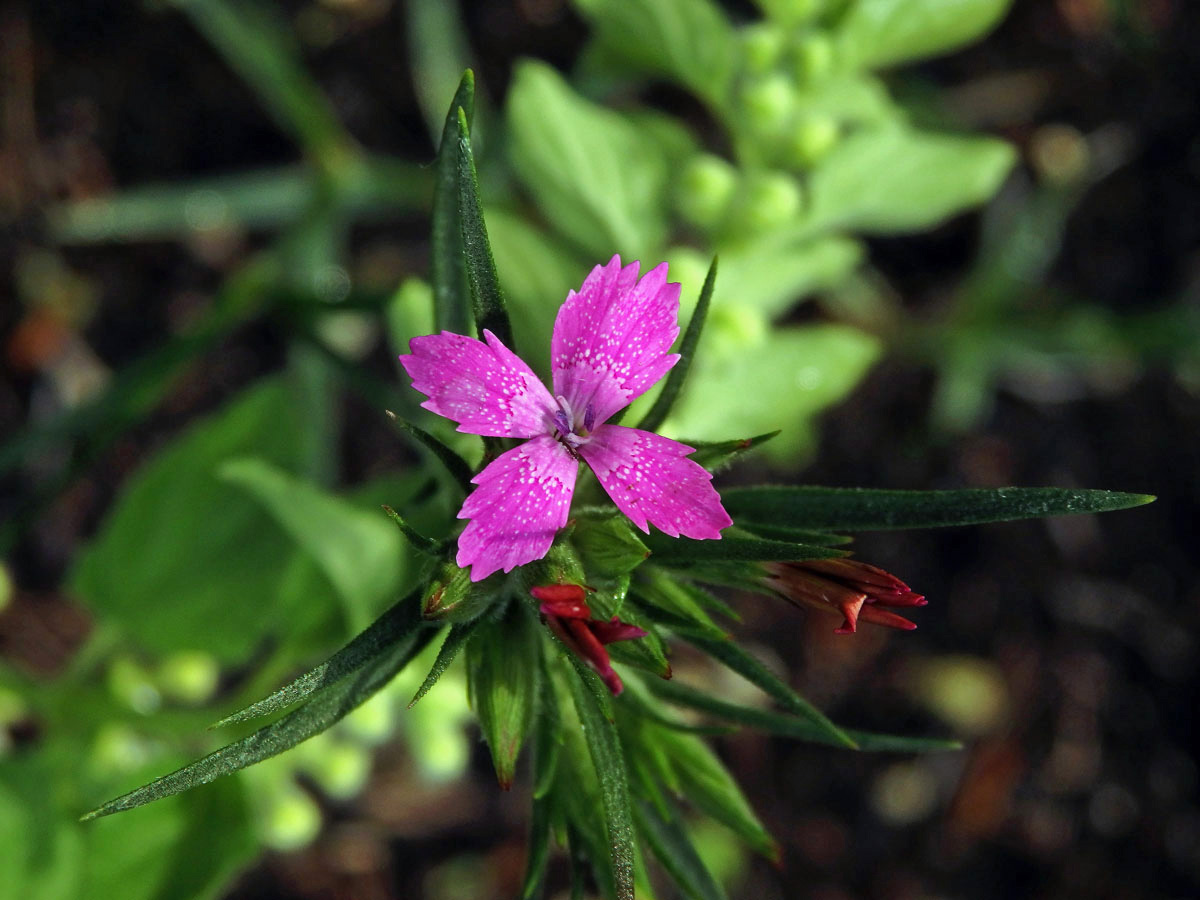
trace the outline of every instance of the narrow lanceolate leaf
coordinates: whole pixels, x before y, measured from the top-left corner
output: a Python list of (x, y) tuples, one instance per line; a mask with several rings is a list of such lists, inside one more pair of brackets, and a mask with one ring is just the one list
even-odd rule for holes
[(680, 346), (680, 359), (672, 369), (663, 388), (651, 409), (636, 427), (648, 431), (656, 431), (666, 419), (684, 384), (702, 332), (714, 290), (718, 259), (714, 257), (701, 290), (698, 301)]
[(472, 474), (470, 465), (457, 453), (433, 435), (417, 426), (389, 412), (389, 416), (400, 429), (425, 447), (439, 459), (465, 493), (470, 493), (474, 487), (471, 481)]
[[(805, 741), (846, 747), (842, 740), (831, 740), (830, 734), (821, 726), (789, 714), (731, 703), (717, 698), (708, 693), (675, 681), (661, 682), (648, 679), (642, 681), (650, 691), (669, 703), (701, 711), (719, 719), (778, 735)], [(961, 745), (958, 741), (935, 738), (895, 736), (842, 728), (841, 733), (849, 737), (861, 752), (928, 752), (960, 749)]]
[(634, 814), (639, 833), (648, 847), (685, 896), (693, 900), (723, 900), (727, 895), (704, 864), (685, 829), (677, 818), (662, 817), (652, 804), (641, 802), (634, 805)]
[(463, 74), (444, 124), (437, 158), (431, 229), (430, 277), (434, 296), (434, 320), (436, 330), (446, 330), (460, 334), (469, 334), (471, 320), (471, 298), (466, 269), (459, 206), (459, 149), (461, 136), (458, 111), (462, 110), (467, 123), (472, 121), (474, 104), (474, 74), (469, 68)]
[(781, 432), (777, 430), (747, 438), (715, 442), (683, 441), (686, 445), (694, 447), (695, 451), (690, 458), (710, 471), (716, 471), (723, 468), (744, 453), (778, 436)]
[(734, 779), (704, 740), (694, 735), (658, 729), (654, 741), (660, 745), (678, 779), (681, 793), (694, 806), (730, 828), (758, 852), (774, 860), (779, 859), (779, 848), (757, 816)]
[(724, 536), (718, 541), (683, 538), (673, 538), (657, 535), (646, 540), (652, 553), (651, 561), (662, 565), (687, 566), (699, 562), (742, 561), (797, 561), (845, 556), (844, 552), (820, 546), (757, 538), (752, 536)]
[(231, 0), (206, 0), (202, 2), (174, 1), (258, 97), (278, 125), (293, 134), (311, 157), (331, 174), (337, 174), (353, 151), (354, 144), (337, 119), (327, 98), (311, 77), (301, 60), (300, 48), (287, 25), (271, 7), (259, 3)]
[(813, 736), (806, 739), (838, 746), (855, 749), (857, 745), (845, 732), (799, 695), (758, 660), (731, 640), (719, 640), (698, 632), (678, 632), (679, 636), (757, 686), (790, 713), (808, 722), (813, 728)]
[(767, 522), (747, 521), (743, 519), (736, 523), (739, 527), (760, 537), (791, 542), (830, 547), (839, 547), (853, 542), (853, 537), (847, 535), (786, 526)]
[(275, 756), (324, 731), (360, 705), (387, 683), (428, 644), (434, 633), (433, 629), (426, 627), (414, 630), (401, 639), (387, 645), (360, 666), (353, 676), (329, 685), (312, 696), (305, 704), (281, 719), (191, 764), (100, 806), (83, 817), (85, 821), (140, 806), (181, 792)]
[[(545, 708), (537, 719), (533, 766), (532, 805), (525, 874), (521, 900), (531, 900), (540, 894), (549, 858), (551, 834), (553, 797), (549, 796), (554, 782), (559, 752), (558, 733), (559, 721), (556, 709)], [(552, 704), (556, 702), (552, 691), (546, 689), (543, 693), (542, 704)]]
[(1154, 501), (1152, 495), (1067, 488), (1008, 488), (931, 491), (910, 491), (845, 488), (763, 486), (722, 491), (722, 500), (728, 512), (737, 520), (820, 530), (881, 530), (963, 525), (1125, 509)]
[(492, 331), (509, 349), (514, 349), (511, 327), (488, 237), (482, 207), (468, 124), (465, 113), (460, 108), (458, 115), (460, 136), (458, 144), (458, 202), (462, 241), (467, 275), (471, 293), (476, 326), (481, 337), (485, 329)]
[(391, 507), (385, 504), (381, 507), (397, 526), (413, 547), (415, 549), (429, 556), (441, 557), (441, 544), (421, 534), (414, 529)]
[(853, 728), (844, 730), (858, 745), (858, 750), (870, 752), (922, 753), (960, 750), (963, 746), (959, 740), (900, 736), (861, 731)]
[(391, 645), (407, 639), (416, 631), (421, 622), (419, 605), (415, 593), (396, 603), (371, 625), (330, 658), (265, 698), (222, 719), (210, 727), (215, 728), (264, 716), (295, 703), (337, 682), (366, 665)]
[(634, 883), (635, 837), (627, 773), (619, 737), (612, 720), (610, 699), (599, 677), (586, 668), (574, 655), (568, 657), (574, 666), (576, 677), (567, 677), (579, 719), (587, 735), (587, 744), (600, 785), (602, 805), (610, 848), (610, 853), (617, 900), (634, 900)]
[(490, 751), (499, 783), (506, 790), (511, 786), (519, 753), (532, 728), (537, 705), (539, 686), (541, 638), (534, 618), (520, 603), (512, 603), (503, 619), (498, 622), (489, 621), (476, 631), (468, 647), (468, 688), (471, 701)]
[(409, 708), (416, 704), (436, 683), (456, 657), (458, 653), (470, 638), (480, 620), (476, 619), (468, 622), (456, 623), (449, 629), (430, 671), (410, 702)]

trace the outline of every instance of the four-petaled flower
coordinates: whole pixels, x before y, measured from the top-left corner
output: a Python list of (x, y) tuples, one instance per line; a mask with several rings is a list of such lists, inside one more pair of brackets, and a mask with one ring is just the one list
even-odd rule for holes
[(779, 562), (766, 564), (766, 584), (781, 596), (793, 603), (840, 614), (845, 621), (834, 633), (853, 634), (859, 621), (911, 631), (917, 627), (914, 623), (881, 607), (916, 607), (928, 604), (923, 596), (914, 592), (900, 579), (880, 568), (851, 559), (815, 559), (798, 562)]
[(620, 621), (614, 616), (610, 620), (594, 619), (585, 600), (585, 589), (579, 584), (555, 584), (531, 588), (530, 594), (541, 602), (540, 610), (548, 626), (559, 639), (597, 673), (614, 696), (622, 693), (623, 683), (612, 667), (605, 645), (618, 641), (644, 637), (648, 633), (641, 628)]
[(457, 563), (471, 567), (471, 581), (542, 558), (567, 520), (580, 459), (588, 464), (617, 507), (647, 534), (651, 523), (668, 535), (715, 540), (730, 522), (706, 469), (686, 457), (695, 449), (644, 430), (607, 424), (607, 420), (659, 381), (680, 357), (668, 352), (678, 334), (679, 284), (667, 283), (665, 262), (638, 280), (638, 262), (622, 268), (618, 255), (606, 266), (595, 266), (578, 293), (570, 291), (555, 321), (551, 351), (553, 396), (525, 363), (486, 328), (483, 341), (448, 332), (411, 339), (410, 354), (399, 357), (415, 387), (429, 398), (422, 407), (459, 423), (459, 432), (528, 440), (498, 457), (472, 479), (476, 485), (457, 517), (471, 520), (459, 538)]

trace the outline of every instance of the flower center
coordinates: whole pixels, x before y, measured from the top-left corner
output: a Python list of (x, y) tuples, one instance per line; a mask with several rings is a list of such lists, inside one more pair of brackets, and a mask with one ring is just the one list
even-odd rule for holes
[(573, 453), (575, 449), (589, 441), (595, 418), (594, 408), (590, 402), (585, 409), (582, 423), (577, 423), (576, 414), (568, 400), (563, 395), (557, 395), (555, 399), (559, 408), (554, 414), (554, 418), (558, 431), (557, 439), (562, 443)]

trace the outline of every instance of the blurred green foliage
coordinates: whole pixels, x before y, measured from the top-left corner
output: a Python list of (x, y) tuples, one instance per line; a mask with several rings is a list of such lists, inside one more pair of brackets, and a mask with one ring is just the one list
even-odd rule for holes
[[(326, 741), (297, 749), (235, 779), (82, 828), (74, 816), (118, 791), (230, 740), (238, 730), (203, 735), (217, 708), (241, 707), (361, 628), (419, 584), (424, 564), (377, 509), (389, 502), (422, 534), (445, 534), (456, 510), (432, 485), (455, 483), (436, 465), (338, 490), (337, 396), (345, 388), (403, 416), (417, 409), (412, 393), (374, 377), (335, 336), (356, 315), (397, 350), (432, 328), (429, 286), (416, 275), (391, 294), (342, 283), (350, 224), (436, 210), (435, 174), (422, 159), (389, 157), (359, 146), (309, 73), (287, 25), (261, 0), (178, 0), (172, 4), (237, 72), (298, 151), (295, 164), (179, 184), (140, 187), (52, 210), (49, 227), (63, 243), (188, 239), (241, 228), (267, 235), (266, 247), (231, 275), (196, 321), (120, 371), (100, 393), (0, 446), (0, 469), (19, 470), (44, 449), (70, 442), (77, 452), (0, 533), (4, 548), (87, 464), (155, 409), (187, 366), (247, 321), (271, 321), (288, 344), (285, 370), (242, 391), (159, 449), (134, 473), (70, 572), (70, 588), (96, 616), (97, 630), (64, 675), (51, 682), (0, 669), (0, 711), (8, 722), (34, 717), (43, 732), (34, 751), (0, 755), (0, 898), (213, 898), (263, 847), (300, 847), (320, 828), (320, 810), (294, 778), (304, 772), (333, 797), (350, 795), (364, 781), (371, 747), (395, 730), (391, 707), (415, 693), (436, 649), (433, 645), (383, 696), (344, 720)], [(499, 281), (508, 297), (518, 347), (547, 347), (555, 308), (589, 268), (615, 252), (650, 263), (666, 258), (687, 299), (697, 297), (711, 256), (719, 253), (722, 271), (690, 382), (663, 427), (666, 433), (700, 442), (783, 429), (764, 449), (778, 467), (794, 467), (813, 449), (817, 416), (851, 392), (883, 351), (882, 339), (861, 321), (799, 325), (788, 322), (798, 304), (820, 294), (835, 308), (862, 285), (863, 236), (925, 229), (992, 198), (1014, 163), (1012, 149), (993, 138), (929, 130), (892, 97), (881, 69), (955, 49), (983, 35), (1005, 13), (1007, 0), (763, 0), (760, 20), (740, 24), (710, 0), (576, 0), (592, 36), (570, 76), (534, 59), (518, 63), (500, 115), (478, 110), (479, 176)], [(1060, 222), (1069, 203), (1057, 196), (1022, 207), (989, 243), (953, 321), (911, 336), (911, 347), (942, 346), (942, 419), (962, 423), (978, 409), (996, 372), (1032, 342), (995, 330), (1014, 293), (1040, 273), (1036, 263), (1016, 277), (1010, 260), (1029, 215)], [(640, 830), (658, 835), (660, 858), (682, 860), (678, 878), (694, 896), (720, 896), (720, 886), (682, 854), (687, 826), (654, 793), (660, 780), (687, 788), (700, 807), (766, 854), (773, 846), (744, 797), (699, 738), (646, 724), (662, 755), (640, 762), (628, 776), (648, 793), (634, 810)], [(460, 136), (441, 119), (471, 51), (453, 3), (415, 0), (407, 6), (414, 82), (431, 134)], [(451, 666), (450, 684), (469, 681), (488, 742), (513, 750), (496, 761), (505, 782), (541, 691), (561, 691), (563, 680), (514, 682), (500, 650), (478, 654), (466, 675)], [(448, 778), (466, 765), (462, 705), (422, 701), (403, 734), (424, 772)], [(571, 759), (554, 767), (543, 744), (535, 753), (539, 782), (569, 779), (595, 762), (600, 774), (561, 791), (571, 822), (593, 821), (615, 770), (602, 759), (613, 747), (578, 740), (554, 751)], [(642, 590), (659, 614), (711, 625), (704, 594), (651, 583)], [(660, 80), (694, 95), (714, 128), (628, 99)], [(726, 662), (801, 716), (810, 710), (750, 660)], [(464, 455), (479, 451), (439, 422), (433, 435)], [(583, 830), (570, 839), (607, 853), (605, 834)], [(1112, 335), (1069, 312), (1071, 334)], [(622, 660), (654, 671), (665, 662), (659, 642), (647, 658)], [(842, 734), (822, 717), (805, 726), (831, 736)], [(625, 598), (619, 572), (601, 596)], [(253, 659), (256, 674), (231, 680), (229, 674)], [(591, 707), (558, 697), (563, 710)], [(590, 724), (608, 729), (600, 707)]]

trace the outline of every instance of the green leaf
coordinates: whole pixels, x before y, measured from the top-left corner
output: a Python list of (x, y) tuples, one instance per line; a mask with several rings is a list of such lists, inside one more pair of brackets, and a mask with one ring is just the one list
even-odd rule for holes
[(799, 528), (846, 531), (904, 529), (976, 524), (1062, 515), (1111, 511), (1144, 505), (1156, 499), (1152, 495), (1068, 488), (987, 488), (935, 491), (880, 490), (851, 488), (763, 486), (726, 490), (721, 497), (731, 516)]
[(630, 573), (640, 565), (649, 555), (649, 551), (634, 529), (627, 517), (621, 515), (603, 517), (579, 516), (570, 539), (589, 578), (598, 575), (613, 577)]
[[(438, 139), (445, 117), (445, 98), (460, 80), (471, 62), (472, 54), (460, 3), (455, 0), (411, 0), (404, 4), (406, 32), (413, 87), (431, 138)], [(473, 121), (471, 106), (457, 102), (451, 106), (462, 106), (467, 112), (469, 121)]]
[(442, 550), (441, 544), (419, 533), (410, 525), (391, 507), (385, 504), (382, 508), (386, 514), (396, 525), (412, 547), (425, 555), (440, 559)]
[(244, 458), (225, 463), (219, 471), (222, 480), (240, 487), (261, 504), (277, 523), (318, 565), (346, 606), (349, 620), (356, 629), (365, 627), (383, 600), (393, 594), (401, 578), (404, 555), (400, 537), (384, 520), (285, 472), (260, 459)]
[(584, 256), (522, 215), (514, 211), (488, 205), (487, 212), (490, 238), (501, 282), (504, 287), (517, 345), (532, 351), (526, 361), (548, 382), (552, 331), (557, 312), (569, 290), (579, 288), (583, 275), (597, 261)]
[(365, 701), (394, 677), (433, 638), (434, 630), (426, 627), (409, 631), (402, 639), (388, 645), (360, 666), (352, 675), (325, 687), (311, 696), (306, 703), (279, 720), (191, 764), (104, 804), (83, 817), (85, 821), (140, 806), (208, 782), (284, 752), (312, 736), (326, 730)]
[(672, 670), (666, 655), (666, 646), (655, 625), (631, 608), (627, 607), (621, 613), (620, 620), (640, 628), (648, 632), (644, 637), (612, 643), (605, 647), (613, 661), (633, 666), (665, 679), (671, 678)]
[(572, 664), (575, 676), (567, 679), (595, 771), (599, 781), (617, 900), (634, 900), (635, 835), (626, 767), (620, 740), (613, 722), (609, 697), (600, 679), (571, 653), (568, 657)]
[(711, 471), (722, 469), (740, 455), (778, 436), (781, 432), (777, 430), (748, 438), (726, 441), (709, 442), (703, 441), (684, 441), (684, 443), (695, 448), (695, 452), (691, 455), (691, 459)]
[[(202, 646), (223, 661), (241, 661), (258, 646), (264, 634), (288, 614), (272, 603), (281, 593), (289, 561), (297, 555), (291, 540), (275, 527), (267, 513), (241, 489), (216, 477), (222, 463), (252, 453), (282, 468), (299, 468), (304, 444), (303, 397), (282, 379), (269, 379), (242, 393), (221, 411), (197, 423), (139, 469), (128, 482), (94, 540), (80, 556), (69, 577), (73, 592), (144, 648), (163, 654)], [(245, 602), (230, 603), (230, 598), (245, 598)]]
[(265, 108), (280, 127), (294, 135), (313, 158), (331, 175), (338, 175), (353, 162), (356, 146), (335, 116), (327, 98), (309, 75), (301, 60), (301, 51), (291, 32), (274, 10), (255, 0), (173, 0), (247, 84), (258, 94)]
[(474, 105), (474, 75), (469, 69), (463, 74), (446, 116), (435, 166), (435, 182), (431, 226), (430, 278), (434, 294), (435, 330), (447, 330), (459, 334), (468, 334), (470, 330), (472, 303), (467, 274), (460, 211), (460, 142), (464, 136), (460, 128), (459, 109), (470, 124)]
[(725, 767), (702, 739), (696, 736), (662, 728), (655, 728), (657, 743), (661, 744), (679, 781), (681, 794), (699, 809), (731, 829), (757, 851), (772, 860), (779, 859), (779, 847), (758, 818), (736, 782)]
[[(531, 900), (540, 894), (550, 853), (553, 797), (549, 795), (553, 788), (559, 753), (558, 733), (559, 721), (556, 710), (542, 709), (536, 720), (535, 746), (534, 750), (532, 802), (526, 866), (521, 900)], [(551, 691), (543, 691), (543, 703), (548, 704), (556, 702)]]
[(476, 630), (467, 650), (469, 694), (492, 758), (499, 783), (505, 791), (511, 786), (519, 752), (533, 725), (539, 687), (541, 640), (536, 621), (522, 603), (511, 603), (504, 618), (497, 622), (488, 622)]
[(654, 252), (663, 244), (668, 228), (665, 216), (669, 170), (661, 149), (650, 138), (617, 113), (581, 98), (555, 70), (542, 63), (526, 61), (518, 63), (509, 94), (506, 112), (510, 135), (512, 161), (517, 173), (554, 229), (569, 238), (598, 262), (607, 261), (615, 250), (628, 259)]
[[(245, 788), (236, 781), (227, 781), (203, 791), (154, 805), (135, 816), (123, 816), (82, 827), (87, 843), (87, 872), (79, 900), (216, 900), (227, 895), (230, 882), (262, 852), (246, 804)], [(49, 895), (45, 900), (65, 900), (66, 894)], [(34, 895), (23, 895), (22, 900), (33, 900)]]
[(860, 751), (869, 752), (920, 753), (934, 752), (957, 751), (963, 748), (962, 742), (950, 739), (911, 737), (881, 734), (853, 729), (845, 729), (845, 733), (855, 741)]
[(778, 236), (768, 234), (728, 251), (721, 250), (728, 291), (723, 288), (718, 291), (719, 304), (731, 303), (753, 308), (773, 320), (786, 315), (800, 300), (839, 285), (863, 260), (865, 253), (862, 243), (840, 236), (796, 240), (785, 234)]
[(400, 430), (414, 439), (431, 452), (446, 468), (464, 493), (469, 493), (475, 488), (471, 481), (472, 475), (471, 467), (460, 455), (429, 432), (391, 413), (391, 419)]
[(724, 536), (719, 540), (695, 540), (687, 538), (669, 538), (665, 536), (655, 535), (648, 542), (652, 552), (652, 561), (660, 565), (687, 567), (692, 564), (731, 561), (796, 561), (837, 557), (845, 554), (841, 551), (819, 546), (764, 539), (751, 536)]
[(481, 620), (477, 619), (471, 621), (456, 623), (449, 628), (430, 671), (410, 702), (409, 709), (414, 705), (433, 687), (469, 640)]
[[(205, 232), (244, 229), (255, 231), (284, 229), (297, 223), (322, 199), (318, 173), (309, 165), (292, 165), (192, 180), (183, 184), (149, 184), (52, 207), (46, 215), (55, 241), (67, 243), (123, 242), (153, 240), (179, 240)], [(415, 212), (429, 207), (428, 174), (412, 162), (380, 157), (364, 159), (361, 170), (345, 181), (334, 205), (349, 218), (377, 218), (383, 213)]]
[(713, 257), (696, 305), (680, 345), (679, 360), (671, 370), (666, 382), (653, 406), (636, 427), (646, 431), (657, 431), (669, 414), (684, 384), (699, 342), (714, 290), (717, 271), (717, 258)]
[(715, 639), (700, 633), (679, 633), (682, 638), (757, 686), (789, 712), (814, 726), (814, 735), (822, 734), (823, 738), (814, 736), (806, 739), (854, 749), (856, 744), (846, 733), (788, 686), (758, 660), (729, 639)]
[[(669, 681), (647, 680), (642, 681), (650, 691), (670, 703), (701, 711), (720, 719), (773, 734), (810, 742), (846, 748), (845, 742), (830, 735), (824, 727), (793, 715), (731, 703), (675, 680)], [(857, 750), (867, 752), (896, 752), (915, 753), (944, 751), (962, 749), (959, 741), (935, 738), (895, 736), (844, 728), (840, 732), (852, 740)]]
[(662, 618), (656, 613), (666, 613), (672, 620), (681, 621), (717, 639), (724, 639), (726, 635), (711, 619), (697, 595), (694, 586), (678, 580), (663, 570), (649, 567), (639, 573), (634, 590), (640, 603), (657, 618)]
[(415, 595), (409, 595), (395, 604), (330, 658), (266, 697), (218, 721), (211, 727), (216, 728), (265, 716), (302, 700), (338, 682), (366, 665), (385, 651), (387, 647), (406, 639), (422, 624)]
[(1008, 10), (1012, 0), (858, 0), (854, 0), (838, 23), (837, 44), (840, 60), (850, 68), (878, 68), (946, 53), (972, 43), (994, 27)]
[(721, 8), (710, 0), (574, 0), (574, 4), (597, 31), (599, 41), (617, 58), (638, 69), (671, 78), (718, 108), (724, 104), (737, 57), (738, 43), (736, 32)]
[(720, 335), (719, 323), (728, 315), (714, 308), (706, 332), (713, 341), (709, 348), (702, 347), (690, 377), (690, 387), (677, 404), (663, 431), (674, 438), (718, 439), (730, 434), (759, 434), (786, 425), (778, 437), (765, 446), (762, 452), (776, 462), (793, 465), (815, 446), (814, 416), (843, 399), (860, 381), (881, 353), (880, 340), (855, 328), (837, 324), (773, 328), (755, 310), (747, 311), (752, 320), (749, 334)]
[(512, 331), (486, 229), (469, 129), (465, 113), (460, 107), (458, 113), (458, 209), (466, 271), (471, 293), (475, 323), (481, 339), (485, 329), (489, 330), (509, 348), (514, 349)]
[(686, 897), (692, 900), (723, 900), (727, 895), (705, 865), (682, 824), (677, 818), (667, 818), (660, 815), (653, 805), (643, 801), (634, 805), (634, 815), (639, 834), (671, 878)]
[(878, 234), (894, 234), (931, 227), (960, 212), (985, 202), (997, 191), (1016, 160), (1012, 146), (992, 138), (921, 132), (897, 122), (853, 132), (809, 176), (809, 206), (801, 225), (802, 233), (809, 235), (831, 231), (848, 230)]
[(659, 681), (648, 679), (643, 682), (651, 692), (670, 703), (700, 711), (723, 720), (758, 729), (769, 733), (847, 749), (847, 744), (842, 735), (849, 736), (849, 731), (841, 729), (836, 733), (830, 731), (826, 725), (818, 720), (730, 703), (705, 692), (682, 683), (677, 680)]

